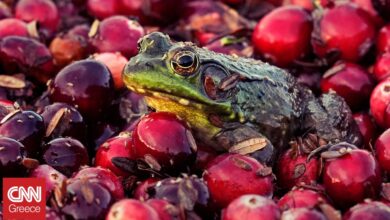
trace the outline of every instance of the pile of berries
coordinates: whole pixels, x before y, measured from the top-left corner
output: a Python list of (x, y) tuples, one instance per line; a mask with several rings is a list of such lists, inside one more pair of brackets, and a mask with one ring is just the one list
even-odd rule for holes
[[(111, 0), (0, 0), (0, 177), (42, 177), (46, 183), (47, 219), (82, 219), (133, 220), (154, 219), (219, 219), (226, 220), (249, 219), (346, 219), (390, 219), (390, 70), (390, 0), (385, 0)], [(146, 105), (143, 97), (126, 89), (122, 80), (122, 71), (129, 59), (138, 53), (137, 42), (143, 36), (154, 31), (168, 33), (176, 41), (190, 41), (216, 52), (262, 60), (287, 70), (296, 76), (299, 83), (306, 85), (316, 94), (334, 92), (343, 97), (350, 107), (364, 139), (362, 147), (343, 143), (318, 148), (310, 152), (302, 148), (302, 141), (293, 141), (290, 148), (281, 154), (272, 168), (247, 155), (217, 152), (209, 146), (199, 143), (188, 124), (172, 113), (155, 112)], [(313, 136), (305, 141), (322, 142)]]

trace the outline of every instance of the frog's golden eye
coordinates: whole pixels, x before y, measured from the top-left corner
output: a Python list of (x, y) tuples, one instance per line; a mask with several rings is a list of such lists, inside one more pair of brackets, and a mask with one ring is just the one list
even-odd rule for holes
[(174, 71), (178, 74), (185, 76), (187, 76), (193, 74), (197, 70), (198, 66), (198, 58), (196, 54), (192, 51), (178, 51), (173, 57), (171, 61), (171, 66)]

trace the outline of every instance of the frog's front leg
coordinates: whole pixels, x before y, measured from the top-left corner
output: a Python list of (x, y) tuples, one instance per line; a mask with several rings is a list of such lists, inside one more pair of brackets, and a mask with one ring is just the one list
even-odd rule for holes
[(221, 146), (229, 152), (234, 153), (238, 153), (252, 156), (261, 162), (267, 165), (271, 166), (276, 156), (276, 152), (274, 147), (270, 141), (263, 135), (249, 126), (244, 125), (240, 125), (232, 128), (225, 129), (216, 135), (215, 139)]

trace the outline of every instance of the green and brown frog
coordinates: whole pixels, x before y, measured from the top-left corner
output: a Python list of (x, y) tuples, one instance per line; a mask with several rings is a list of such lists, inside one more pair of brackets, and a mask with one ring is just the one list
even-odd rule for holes
[(343, 99), (333, 93), (315, 97), (310, 90), (298, 84), (294, 77), (284, 70), (260, 61), (215, 53), (206, 49), (200, 48), (189, 42), (172, 42), (168, 36), (162, 33), (156, 32), (143, 37), (139, 42), (139, 54), (131, 59), (125, 68), (123, 76), (125, 83), (130, 90), (144, 95), (148, 105), (158, 111), (164, 111), (174, 113), (188, 122), (198, 140), (217, 149), (246, 154), (255, 153), (257, 158), (269, 164), (280, 150), (288, 146), (289, 141), (294, 137), (309, 133), (314, 134), (328, 142), (339, 142), (344, 141), (354, 144), (361, 144), (361, 135), (352, 117), (351, 111)]

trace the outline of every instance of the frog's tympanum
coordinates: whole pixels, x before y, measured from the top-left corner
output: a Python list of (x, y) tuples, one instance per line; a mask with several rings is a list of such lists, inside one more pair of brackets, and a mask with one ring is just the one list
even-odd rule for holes
[(349, 108), (342, 98), (333, 93), (325, 94), (318, 98), (314, 96), (310, 90), (298, 84), (293, 76), (281, 69), (254, 59), (247, 59), (215, 53), (208, 50), (196, 47), (193, 43), (185, 42), (174, 43), (164, 34), (156, 32), (143, 37), (139, 43), (139, 54), (131, 59), (125, 68), (123, 76), (125, 83), (130, 90), (145, 95), (148, 105), (158, 111), (164, 111), (174, 113), (188, 122), (197, 139), (216, 149), (246, 154), (255, 153), (256, 157), (264, 162), (269, 163), (283, 148), (287, 147), (290, 140), (295, 137), (309, 133), (315, 134), (323, 140), (331, 143), (344, 141), (354, 144), (361, 144), (361, 135), (353, 119)]

